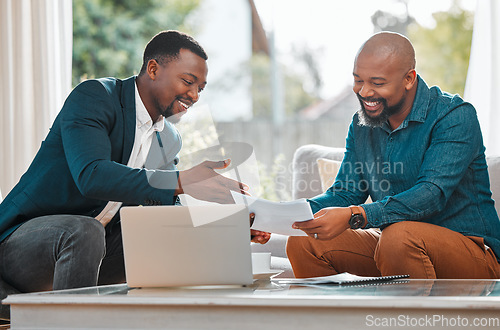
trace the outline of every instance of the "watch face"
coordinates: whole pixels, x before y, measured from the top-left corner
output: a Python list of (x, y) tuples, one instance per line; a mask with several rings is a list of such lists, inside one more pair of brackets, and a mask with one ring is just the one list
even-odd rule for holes
[(349, 222), (351, 229), (357, 229), (361, 228), (364, 223), (364, 219), (362, 215), (360, 214), (354, 214), (351, 218)]

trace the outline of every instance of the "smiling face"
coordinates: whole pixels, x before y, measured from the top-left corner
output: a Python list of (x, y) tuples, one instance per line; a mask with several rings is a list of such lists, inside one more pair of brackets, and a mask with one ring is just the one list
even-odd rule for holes
[(360, 54), (357, 59), (355, 64), (353, 73), (354, 79), (353, 91), (357, 96), (361, 105), (361, 118), (365, 121), (368, 126), (379, 126), (388, 120), (389, 117), (400, 112), (406, 101), (406, 90), (404, 84), (404, 75), (395, 67), (390, 59), (370, 54), (366, 55)]
[(392, 39), (400, 37), (392, 35), (376, 36), (368, 41), (361, 50), (355, 60), (353, 72), (354, 81), (353, 90), (360, 102), (361, 108), (358, 112), (361, 124), (373, 127), (378, 127), (394, 117), (397, 124), (410, 112), (413, 103), (416, 72), (396, 47), (390, 43)]
[(155, 122), (159, 120), (161, 116), (174, 123), (179, 121), (182, 115), (186, 113), (189, 107), (198, 101), (200, 92), (205, 88), (207, 79), (208, 69), (206, 61), (202, 58), (189, 50), (185, 49), (181, 49), (177, 58), (174, 58), (164, 64), (160, 64), (154, 59), (149, 61), (147, 67), (147, 74), (150, 79), (147, 90), (138, 90), (151, 117)]

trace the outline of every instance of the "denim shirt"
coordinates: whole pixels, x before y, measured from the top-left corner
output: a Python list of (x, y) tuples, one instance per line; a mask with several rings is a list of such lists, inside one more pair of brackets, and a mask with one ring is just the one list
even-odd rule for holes
[[(354, 115), (347, 137), (345, 155), (334, 184), (324, 193), (309, 200), (313, 212), (332, 206), (361, 205), (366, 211), (368, 227), (383, 228), (390, 224), (405, 220), (426, 222), (448, 228), (467, 236), (483, 237), (487, 245), (500, 257), (500, 222), (492, 199), (481, 131), (474, 107), (457, 96), (444, 93), (436, 86), (429, 88), (419, 75), (417, 91), (411, 112), (397, 129), (392, 130), (388, 124), (375, 128), (359, 125), (358, 114)], [(364, 204), (369, 194), (374, 203)]]

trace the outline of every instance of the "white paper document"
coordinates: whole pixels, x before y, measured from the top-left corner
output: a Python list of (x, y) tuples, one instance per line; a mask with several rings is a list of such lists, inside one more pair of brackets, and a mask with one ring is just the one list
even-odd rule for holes
[(304, 221), (313, 219), (313, 214), (309, 204), (305, 199), (301, 199), (288, 202), (274, 202), (241, 194), (231, 191), (236, 204), (246, 205), (251, 213), (255, 213), (255, 219), (251, 228), (257, 230), (278, 234), (293, 236), (307, 236), (302, 230), (292, 228), (292, 224), (297, 221)]

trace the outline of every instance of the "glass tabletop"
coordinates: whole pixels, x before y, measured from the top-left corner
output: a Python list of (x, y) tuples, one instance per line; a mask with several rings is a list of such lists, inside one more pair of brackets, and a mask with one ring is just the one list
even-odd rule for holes
[(158, 297), (163, 296), (240, 296), (244, 295), (249, 296), (304, 296), (308, 295), (315, 296), (372, 296), (423, 297), (427, 296), (442, 297), (500, 297), (500, 280), (427, 280), (419, 279), (397, 280), (384, 283), (359, 285), (339, 285), (333, 284), (311, 285), (302, 285), (281, 283), (279, 278), (274, 280), (257, 280), (250, 286), (209, 286), (162, 288), (130, 288), (126, 284), (122, 284), (38, 293), (30, 295), (80, 295), (103, 296), (117, 295)]

